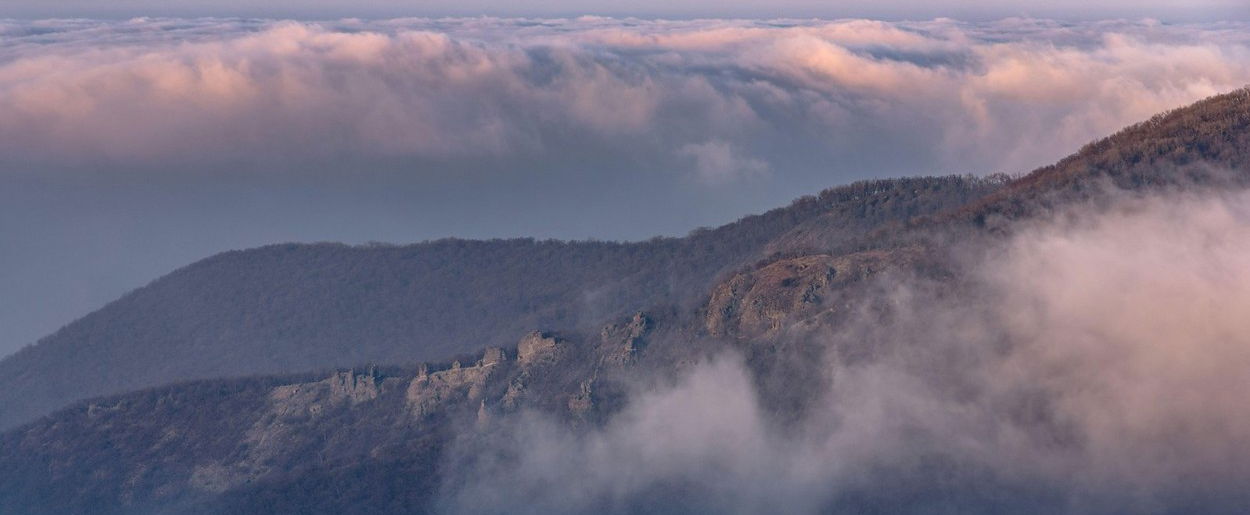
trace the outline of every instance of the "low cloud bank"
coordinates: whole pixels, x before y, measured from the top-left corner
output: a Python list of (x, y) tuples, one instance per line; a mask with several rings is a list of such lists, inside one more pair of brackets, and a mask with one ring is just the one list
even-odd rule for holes
[(1020, 172), (1050, 161), (1092, 139), (1161, 111), (1250, 83), (1250, 31), (1238, 24), (1166, 25), (1148, 21), (1063, 24), (1044, 20), (1013, 19), (990, 23), (838, 21), (655, 21), (590, 18), (549, 20), (472, 18), (307, 23), (220, 19), (138, 19), (121, 22), (70, 20), (0, 22), (0, 151), (17, 162), (68, 164), (159, 164), (168, 171), (229, 162), (266, 163), (334, 159), (418, 159), (437, 163), (500, 158), (524, 170), (577, 147), (606, 156), (631, 155), (652, 166), (687, 171), (691, 180), (715, 183), (757, 176), (768, 169), (866, 165), (886, 171)]
[(758, 399), (746, 365), (732, 356), (701, 365), (673, 385), (644, 393), (603, 428), (578, 433), (534, 417), (516, 425), (497, 458), (480, 460), (467, 474), (469, 482), (449, 488), (447, 505), (469, 512), (689, 511), (750, 513), (877, 512), (1238, 512), (1250, 505), (1250, 447), (1250, 412), (1243, 399), (1250, 386), (1250, 248), (1250, 194), (1216, 198), (1176, 197), (1128, 200), (1109, 210), (1056, 219), (1030, 228), (968, 264), (971, 285), (955, 297), (919, 279), (890, 285), (891, 324), (868, 314), (827, 337), (830, 348), (871, 344), (873, 358), (851, 362), (831, 357), (832, 387), (798, 430), (778, 428)]

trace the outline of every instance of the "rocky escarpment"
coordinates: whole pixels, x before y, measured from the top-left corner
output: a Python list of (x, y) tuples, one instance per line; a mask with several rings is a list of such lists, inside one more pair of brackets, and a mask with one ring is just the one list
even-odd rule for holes
[(881, 272), (914, 263), (921, 254), (920, 248), (908, 248), (868, 251), (839, 256), (822, 254), (780, 259), (751, 270), (739, 273), (718, 285), (713, 291), (707, 304), (704, 326), (710, 335), (752, 338), (774, 335), (789, 323), (798, 320), (811, 320), (845, 307), (838, 304), (842, 288), (861, 281)]
[(275, 464), (282, 461), (280, 457), (305, 438), (304, 430), (310, 423), (352, 412), (352, 408), (375, 401), (381, 396), (392, 394), (400, 390), (406, 381), (404, 377), (385, 377), (371, 366), (367, 371), (359, 372), (353, 370), (339, 371), (324, 380), (275, 386), (268, 394), (266, 408), (242, 436), (238, 452), (225, 459), (219, 459), (199, 464), (194, 468), (188, 481), (192, 489), (213, 493), (221, 493), (259, 479), (275, 472)]
[(373, 400), (379, 396), (384, 388), (388, 390), (396, 388), (401, 379), (395, 378), (382, 378), (375, 369), (371, 368), (362, 374), (352, 370), (338, 372), (321, 381), (280, 386), (274, 389), (270, 396), (275, 412), (287, 415), (302, 413), (317, 415), (328, 407), (343, 403), (356, 404)]
[(481, 358), (472, 366), (462, 366), (459, 361), (454, 362), (449, 369), (431, 373), (425, 365), (420, 366), (416, 378), (411, 381), (406, 391), (405, 400), (408, 407), (417, 418), (423, 417), (435, 412), (442, 405), (463, 401), (472, 402), (481, 401), (491, 377), (507, 367), (506, 353), (501, 349), (491, 348), (486, 350)]
[(814, 244), (823, 249), (885, 222), (957, 206), (968, 196), (988, 193), (986, 185), (970, 178), (948, 177), (873, 181), (831, 189), (783, 207), (717, 228), (695, 231), (685, 238), (659, 238), (637, 243), (536, 241), (528, 239), (484, 241), (442, 240), (406, 246), (278, 245), (220, 254), (177, 271), (127, 295), (0, 362), (0, 428), (9, 428), (82, 399), (193, 379), (298, 373), (368, 363), (406, 364), (414, 360), (438, 360), (490, 346), (508, 346), (527, 330), (587, 331), (599, 323), (658, 306), (698, 307), (717, 276), (777, 251), (792, 251), (789, 242), (778, 246), (773, 240), (797, 227), (844, 228), (833, 233), (812, 230), (784, 240), (806, 248)]
[(509, 410), (516, 409), (530, 392), (533, 384), (542, 380), (541, 373), (558, 362), (562, 356), (567, 355), (567, 347), (561, 339), (546, 333), (536, 331), (526, 335), (517, 345), (517, 361), (521, 369), (509, 382), (507, 391), (500, 401), (502, 407)]
[(600, 341), (599, 352), (601, 364), (605, 366), (625, 366), (635, 362), (639, 353), (646, 345), (646, 337), (654, 327), (654, 323), (645, 313), (639, 312), (628, 320), (618, 324), (612, 324), (604, 327), (600, 334)]
[[(370, 499), (385, 498), (410, 508), (430, 499), (443, 453), (452, 439), (488, 434), (501, 415), (535, 409), (573, 422), (598, 420), (618, 405), (604, 400), (614, 393), (614, 379), (634, 369), (655, 324), (646, 314), (639, 313), (603, 327), (599, 334), (562, 336), (540, 330), (524, 335), (514, 347), (487, 349), (469, 362), (340, 370), (320, 376), (258, 378), (182, 384), (89, 402), (0, 437), (0, 460), (11, 465), (0, 472), (0, 513), (144, 513), (151, 512), (188, 513), (273, 512), (267, 494), (286, 499), (279, 489), (293, 478), (315, 478), (290, 486), (311, 497), (327, 492)], [(61, 460), (60, 449), (70, 449), (69, 460), (92, 456), (89, 464)], [(42, 497), (49, 491), (66, 492), (61, 500)]]
[[(704, 336), (710, 349), (727, 341), (737, 342), (751, 366), (760, 371), (760, 392), (765, 405), (786, 413), (799, 413), (795, 394), (823, 379), (803, 367), (817, 361), (793, 349), (780, 352), (760, 335), (774, 335), (787, 320), (817, 319), (839, 306), (844, 287), (909, 261), (909, 250), (891, 250), (837, 256), (822, 254), (783, 259), (735, 275), (715, 289), (696, 331), (667, 310), (658, 319), (640, 311), (607, 324), (595, 333), (560, 334), (536, 331), (524, 335), (513, 347), (491, 348), (474, 357), (451, 363), (335, 371), (318, 378), (272, 384), (249, 394), (249, 408), (232, 410), (213, 435), (221, 444), (208, 450), (195, 444), (204, 437), (159, 421), (152, 422), (152, 436), (134, 440), (139, 447), (117, 456), (106, 469), (110, 477), (129, 478), (121, 490), (99, 493), (106, 502), (131, 507), (170, 502), (248, 503), (264, 497), (254, 494), (293, 477), (332, 477), (355, 488), (367, 488), (372, 483), (357, 479), (384, 469), (387, 475), (371, 480), (420, 497), (419, 490), (436, 482), (435, 468), (451, 438), (486, 436), (509, 413), (537, 410), (575, 424), (594, 424), (604, 420), (627, 402), (629, 387), (640, 375), (657, 373), (699, 358), (688, 346)], [(59, 432), (54, 425), (36, 425), (2, 443), (4, 452), (38, 465), (53, 447), (23, 443), (71, 438), (86, 445), (112, 445), (109, 435), (128, 434), (154, 406), (195, 404), (163, 401), (130, 410), (128, 402), (96, 402), (82, 411), (82, 418), (57, 424), (75, 429), (73, 433)], [(69, 476), (50, 480), (51, 488), (71, 488), (87, 479)], [(194, 406), (167, 416), (176, 421), (196, 420)], [(172, 387), (157, 398), (179, 398), (184, 387)], [(213, 505), (212, 512), (233, 512), (235, 504)], [(164, 457), (159, 467), (151, 466), (150, 454)], [(774, 385), (767, 377), (786, 377)]]
[(534, 331), (523, 336), (513, 349), (487, 348), (473, 364), (465, 365), (458, 360), (436, 371), (428, 364), (418, 364), (412, 376), (384, 377), (372, 369), (365, 373), (350, 371), (338, 372), (321, 381), (280, 386), (270, 394), (271, 412), (278, 417), (317, 416), (333, 407), (371, 402), (391, 393), (403, 391), (402, 404), (415, 423), (428, 425), (430, 416), (451, 417), (474, 409), (480, 423), (496, 412), (536, 408), (566, 407), (568, 414), (582, 416), (595, 408), (592, 391), (604, 370), (616, 371), (634, 364), (652, 325), (651, 319), (641, 312), (629, 319), (604, 327), (598, 341), (576, 343), (549, 332)]
[[(388, 420), (387, 438), (351, 444), (361, 446), (357, 452), (384, 457), (404, 435), (485, 430), (500, 415), (538, 409), (576, 423), (601, 420), (624, 403), (624, 387), (650, 348), (657, 322), (645, 313), (639, 312), (602, 327), (598, 334), (567, 337), (544, 331), (529, 332), (510, 348), (488, 348), (472, 361), (439, 365), (423, 364), (386, 375), (375, 370), (336, 372), (321, 380), (276, 386), (268, 393), (266, 409), (242, 435), (240, 450), (228, 457), (196, 465), (187, 484), (197, 491), (215, 493), (231, 491), (282, 472), (276, 464), (295, 448), (320, 445), (309, 439), (309, 427), (325, 424), (370, 426), (372, 420)], [(795, 412), (791, 397), (797, 386), (816, 384), (822, 379), (788, 357), (806, 355), (798, 348), (779, 353), (772, 344), (778, 331), (796, 321), (820, 321), (843, 307), (846, 288), (882, 272), (914, 262), (920, 250), (905, 248), (840, 255), (819, 254), (779, 259), (729, 277), (711, 293), (703, 322), (706, 335), (741, 342), (749, 359), (768, 374), (788, 377), (784, 384), (761, 383), (761, 394), (773, 405)]]

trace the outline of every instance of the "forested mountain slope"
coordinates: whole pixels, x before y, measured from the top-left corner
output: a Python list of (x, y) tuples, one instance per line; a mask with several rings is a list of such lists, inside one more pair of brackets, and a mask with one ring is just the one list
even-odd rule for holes
[(1093, 199), (1112, 191), (1158, 191), (1165, 188), (1238, 187), (1250, 184), (1250, 177), (1245, 172), (1250, 166), (1250, 87), (1209, 98), (1188, 106), (1163, 113), (1087, 145), (1074, 154), (1009, 183), (999, 191), (973, 202), (949, 216), (939, 217), (941, 223), (953, 218), (970, 218), (981, 224), (998, 219), (1024, 217), (1056, 205)]
[(1001, 183), (967, 176), (870, 181), (832, 189), (780, 208), (714, 229), (700, 229), (683, 238), (658, 238), (638, 243), (537, 241), (529, 239), (474, 241), (450, 239), (405, 246), (350, 246), (338, 244), (285, 244), (219, 254), (176, 271), (134, 291), (0, 362), (0, 428), (9, 427), (80, 399), (188, 379), (299, 371), (372, 362), (405, 363), (513, 343), (518, 335), (535, 328), (566, 330), (595, 327), (605, 319), (657, 305), (692, 306), (717, 276), (774, 251), (769, 242), (800, 224), (819, 218), (835, 239), (848, 239), (881, 224), (953, 208), (995, 190)]

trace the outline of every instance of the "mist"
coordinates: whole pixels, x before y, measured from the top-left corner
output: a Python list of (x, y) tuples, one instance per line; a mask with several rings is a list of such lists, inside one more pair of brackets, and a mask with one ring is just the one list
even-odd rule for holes
[(1094, 513), (1241, 512), (1250, 504), (1250, 412), (1244, 401), (1250, 374), (1250, 194), (1121, 196), (1112, 205), (1076, 207), (1018, 228), (1005, 240), (959, 247), (959, 287), (894, 273), (877, 284), (887, 311), (862, 306), (847, 324), (816, 334), (828, 350), (824, 364), (831, 377), (815, 408), (793, 427), (780, 424), (758, 394), (752, 364), (730, 350), (656, 386), (640, 386), (627, 407), (600, 427), (573, 429), (534, 412), (500, 424), (488, 450), (465, 460), (444, 493), (444, 507), (457, 512), (730, 512)]

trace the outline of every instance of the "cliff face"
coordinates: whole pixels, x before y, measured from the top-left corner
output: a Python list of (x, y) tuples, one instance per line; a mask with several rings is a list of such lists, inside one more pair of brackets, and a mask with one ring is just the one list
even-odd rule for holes
[[(336, 372), (326, 379), (313, 382), (288, 384), (271, 388), (266, 396), (267, 404), (253, 424), (240, 434), (238, 451), (228, 456), (199, 456), (190, 463), (183, 463), (191, 468), (185, 482), (175, 481), (157, 488), (156, 496), (166, 492), (188, 492), (192, 494), (219, 494), (259, 480), (275, 472), (275, 463), (288, 451), (288, 446), (299, 439), (303, 424), (320, 419), (337, 410), (348, 409), (374, 400), (385, 390), (393, 390), (397, 385), (394, 379), (387, 381), (372, 373), (358, 374), (353, 371)], [(142, 492), (131, 492), (129, 498), (142, 499)]]
[(635, 362), (639, 353), (647, 344), (646, 337), (654, 326), (654, 322), (645, 313), (639, 312), (627, 321), (619, 324), (614, 324), (604, 327), (600, 334), (599, 353), (603, 365), (612, 366), (622, 366), (631, 364)]
[(481, 359), (471, 366), (464, 367), (457, 360), (449, 369), (430, 373), (424, 366), (419, 368), (416, 378), (411, 381), (407, 387), (405, 395), (405, 402), (415, 417), (419, 418), (436, 413), (448, 404), (464, 402), (474, 402), (482, 400), (491, 377), (506, 370), (508, 364), (503, 349), (491, 348), (485, 351)]
[(771, 337), (788, 325), (818, 317), (840, 308), (836, 301), (839, 291), (848, 285), (892, 269), (902, 269), (915, 261), (924, 253), (919, 247), (869, 251), (837, 256), (818, 254), (774, 261), (754, 270), (741, 272), (714, 288), (706, 308), (705, 327), (712, 336), (733, 336), (743, 338)]
[[(0, 474), (0, 513), (211, 512), (266, 511), (249, 503), (290, 485), (292, 478), (313, 470), (332, 471), (326, 482), (350, 484), (349, 488), (372, 488), (357, 483), (360, 466), (386, 472), (388, 488), (401, 488), (420, 498), (404, 500), (405, 512), (428, 503), (430, 483), (437, 478), (438, 455), (451, 440), (489, 429), (496, 418), (533, 409), (570, 422), (587, 422), (605, 415), (607, 408), (598, 401), (612, 389), (613, 378), (633, 368), (652, 326), (649, 316), (639, 313), (603, 328), (599, 337), (577, 342), (538, 330), (524, 335), (513, 348), (488, 348), (470, 364), (377, 368), (336, 371), (320, 378), (244, 380), (223, 387), (205, 383), (166, 387), (107, 400), (89, 402), (0, 437), (0, 462), (11, 465)], [(102, 461), (86, 466), (78, 457), (90, 455)], [(43, 497), (52, 490), (66, 493), (60, 500)], [(216, 395), (230, 395), (235, 402), (224, 404)], [(55, 449), (72, 450), (70, 456), (61, 457)], [(333, 492), (304, 493), (312, 498)], [(201, 406), (222, 408), (204, 412)]]
[[(824, 254), (777, 260), (730, 276), (706, 298), (706, 318), (688, 322), (641, 312), (605, 324), (597, 333), (565, 335), (542, 331), (527, 332), (513, 347), (487, 349), (473, 359), (448, 364), (338, 371), (317, 377), (246, 383), (228, 396), (248, 405), (202, 415), (199, 405), (213, 403), (215, 394), (195, 385), (167, 387), (77, 407), (0, 436), (0, 512), (47, 513), (263, 513), (296, 498), (312, 511), (417, 512), (431, 511), (450, 446), (488, 437), (498, 421), (516, 420), (509, 415), (533, 411), (576, 427), (601, 423), (622, 407), (638, 377), (668, 377), (701, 355), (692, 339), (714, 346), (744, 349), (769, 409), (794, 410), (798, 381), (820, 381), (820, 377), (805, 377), (814, 361), (794, 365), (797, 348), (781, 349), (775, 346), (777, 333), (800, 319), (817, 325), (831, 322), (825, 314), (838, 310), (847, 286), (869, 281), (879, 273), (908, 265), (918, 249), (895, 249), (834, 256)], [(101, 447), (109, 449), (101, 467), (89, 469), (67, 461)], [(786, 376), (785, 386), (769, 390), (769, 378)], [(202, 427), (201, 416), (219, 417), (219, 425)], [(61, 502), (49, 502), (47, 492), (65, 492)], [(205, 432), (211, 432), (215, 447), (200, 444)], [(59, 452), (77, 446), (66, 456)]]

